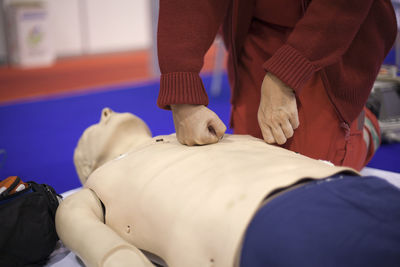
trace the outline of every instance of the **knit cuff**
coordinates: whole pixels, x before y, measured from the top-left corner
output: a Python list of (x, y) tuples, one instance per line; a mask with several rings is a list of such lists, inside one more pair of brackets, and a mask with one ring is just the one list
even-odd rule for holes
[(160, 87), (158, 99), (157, 104), (160, 108), (165, 109), (170, 109), (170, 104), (187, 104), (208, 105), (208, 97), (204, 88), (203, 83), (198, 73), (188, 72), (176, 72), (174, 73), (162, 74), (160, 81)]
[(272, 57), (263, 64), (263, 68), (268, 72), (270, 72), (277, 77), (288, 86), (292, 88), (295, 92), (299, 93), (306, 83), (311, 77), (316, 70), (309, 60), (306, 58), (295, 49), (288, 45), (284, 45), (276, 51)]

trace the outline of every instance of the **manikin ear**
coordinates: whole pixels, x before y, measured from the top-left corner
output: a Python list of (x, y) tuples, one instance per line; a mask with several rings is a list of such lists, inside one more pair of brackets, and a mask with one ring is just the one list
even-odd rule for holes
[(93, 162), (90, 149), (87, 149), (87, 130), (86, 130), (80, 139), (77, 146), (74, 151), (73, 159), (75, 167), (76, 170), (79, 178), (82, 184), (83, 185), (86, 181), (88, 177), (93, 170), (94, 162)]
[(82, 185), (85, 184), (86, 181), (89, 176), (93, 171), (93, 162), (90, 162), (85, 159), (82, 155), (79, 154), (82, 152), (75, 150), (74, 157), (74, 162), (75, 168), (77, 172), (79, 179), (80, 180)]
[(110, 108), (107, 107), (103, 109), (101, 115), (100, 121), (107, 122), (110, 118), (110, 117), (113, 112)]

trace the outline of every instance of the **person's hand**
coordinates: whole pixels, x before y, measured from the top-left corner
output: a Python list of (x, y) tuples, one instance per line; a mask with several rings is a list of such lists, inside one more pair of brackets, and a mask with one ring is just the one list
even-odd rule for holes
[(296, 100), (294, 92), (291, 88), (287, 86), (275, 76), (269, 73), (267, 73), (263, 81), (261, 88), (261, 98), (258, 113), (258, 120), (264, 140), (271, 145), (272, 143), (283, 144), (294, 134), (294, 130), (299, 126), (298, 114)]
[(174, 123), (178, 141), (183, 144), (191, 146), (194, 145), (202, 145), (216, 143), (220, 140), (226, 131), (226, 127), (224, 124), (215, 113), (203, 105), (198, 105), (181, 104), (177, 105), (171, 105)]

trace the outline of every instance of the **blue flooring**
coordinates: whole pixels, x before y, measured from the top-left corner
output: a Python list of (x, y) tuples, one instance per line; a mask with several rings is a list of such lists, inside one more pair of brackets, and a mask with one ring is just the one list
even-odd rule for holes
[(371, 160), (368, 165), (368, 167), (376, 168), (390, 171), (400, 173), (400, 143), (393, 143), (391, 144), (382, 144), (376, 152), (374, 156)]
[[(0, 180), (13, 175), (19, 176), (26, 181), (30, 180), (51, 185), (60, 193), (77, 187), (81, 185), (76, 174), (73, 163), (73, 151), (83, 131), (89, 126), (99, 121), (101, 112), (104, 107), (108, 107), (117, 112), (130, 112), (142, 118), (149, 126), (154, 136), (174, 132), (173, 120), (170, 111), (161, 110), (156, 106), (159, 84), (157, 80), (145, 83), (103, 88), (99, 91), (76, 95), (65, 95), (52, 98), (8, 104), (0, 106)], [(221, 95), (210, 99), (210, 106), (220, 117), (228, 126), (230, 109), (229, 98), (229, 90), (224, 90)], [(210, 87), (211, 79), (207, 74), (203, 78), (206, 88)], [(223, 88), (229, 88), (226, 77), (223, 81)]]
[[(106, 106), (118, 112), (130, 112), (142, 118), (149, 126), (154, 136), (174, 132), (172, 117), (170, 111), (161, 110), (156, 105), (159, 85), (158, 81), (151, 81), (146, 83), (106, 87), (94, 92), (76, 95), (64, 95), (53, 98), (39, 99), (16, 103), (4, 104), (0, 106), (0, 180), (12, 175), (20, 176), (25, 181), (31, 180), (52, 185), (59, 193), (81, 186), (73, 165), (73, 151), (82, 132), (89, 126), (99, 121), (101, 110)], [(400, 172), (400, 144), (382, 146), (370, 163), (371, 167)], [(217, 97), (210, 96), (210, 108), (218, 114), (228, 127), (230, 110), (229, 97), (229, 88), (227, 79), (224, 77), (221, 94)], [(210, 75), (204, 75), (203, 78), (206, 88), (210, 87), (211, 79)]]

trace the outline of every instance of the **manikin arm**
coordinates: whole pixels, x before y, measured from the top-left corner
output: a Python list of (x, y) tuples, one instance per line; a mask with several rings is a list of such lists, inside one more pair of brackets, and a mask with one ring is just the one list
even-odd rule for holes
[(109, 267), (116, 266), (120, 267), (127, 266), (133, 266), (142, 267), (153, 266), (149, 260), (143, 255), (141, 251), (127, 242), (123, 239), (109, 227), (103, 223), (103, 212), (100, 201), (94, 192), (89, 189), (83, 189), (68, 197), (62, 202), (57, 210), (56, 217), (56, 227), (58, 235), (64, 244), (82, 258), (82, 259), (87, 266), (100, 266)]

